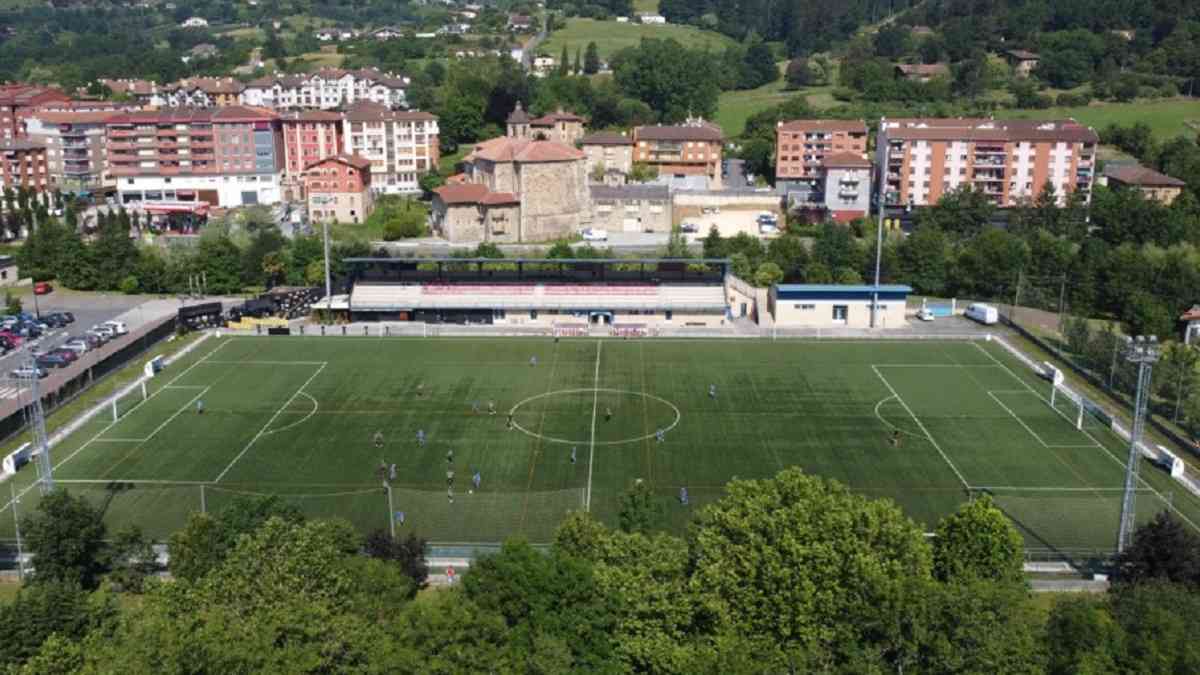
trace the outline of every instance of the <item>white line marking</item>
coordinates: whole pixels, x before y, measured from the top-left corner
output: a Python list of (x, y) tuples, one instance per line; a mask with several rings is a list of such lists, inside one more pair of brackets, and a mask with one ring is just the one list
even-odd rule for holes
[(230, 361), (213, 361), (210, 363), (225, 365), (286, 365), (309, 366), (323, 366), (328, 362), (322, 361), (281, 361), (259, 360), (250, 360), (244, 361), (232, 360)]
[(179, 389), (183, 390), (190, 389), (201, 389), (205, 387), (202, 385), (165, 385), (159, 389)]
[(101, 443), (115, 442), (128, 443), (140, 443), (149, 440), (149, 438), (101, 438), (93, 440), (94, 442)]
[(266, 435), (278, 433), (294, 427), (308, 420), (318, 412), (319, 404), (317, 400), (305, 392), (300, 392), (300, 394), (309, 399), (313, 406), (311, 411), (307, 413), (304, 417), (281, 428), (268, 431)]
[(906, 410), (922, 431), (933, 446), (956, 475), (964, 487), (969, 490), (970, 486), (962, 474), (941, 448), (933, 437), (924, 425), (904, 400), (892, 386), (889, 381), (885, 378), (876, 366), (872, 365), (872, 369), (905, 410)]
[(1100, 492), (1112, 492), (1119, 493), (1123, 492), (1124, 488), (1082, 487), (1029, 487), (1007, 486), (972, 486), (971, 490), (986, 490), (1003, 491), (1026, 492), (1085, 492), (1089, 493)]
[[(144, 440), (149, 441), (160, 431), (181, 414), (187, 410), (211, 388), (211, 385), (202, 390), (188, 401), (151, 432)], [(106, 473), (119, 465), (126, 459), (133, 455), (141, 446), (140, 442), (126, 455), (106, 469), (104, 473)]]
[[(170, 381), (165, 386), (154, 392), (128, 410), (122, 418), (132, 413), (168, 386), (172, 385), (187, 374), (190, 370), (203, 363), (227, 344), (229, 344), (229, 339), (219, 345), (205, 356), (195, 362)], [(103, 429), (65, 458), (56, 463), (53, 468), (56, 470), (110, 430), (120, 419), (110, 423)]]
[[(995, 392), (989, 390), (986, 393), (1002, 408), (1007, 412), (1039, 442), (1044, 448), (1099, 448), (1098, 444), (1085, 445), (1067, 444), (1052, 444), (1046, 443), (1042, 437), (1038, 434), (1022, 419), (1010, 408), (1002, 402)], [(1005, 392), (1008, 393), (1019, 393), (1026, 396), (1030, 392), (1020, 391), (1018, 392)]]
[(242, 450), (225, 468), (213, 481), (215, 483), (219, 482), (232, 468), (250, 449), (258, 439), (265, 435), (271, 425), (284, 411), (302, 392), (305, 387), (323, 371), (328, 362), (321, 362), (320, 366), (297, 390), (288, 400), (284, 402), (269, 420), (247, 444)]
[[(1049, 400), (1044, 397), (1026, 381), (977, 343), (972, 343), (1007, 372), (1041, 400), (1049, 406)], [(1196, 530), (1200, 532), (1200, 526), (1188, 518), (1176, 507), (1152, 486), (1139, 474), (1139, 481), (1148, 490), (1169, 506), (1167, 507)], [(1079, 430), (1086, 436), (1094, 442), (1108, 456), (1124, 470), (1127, 468), (1126, 463), (1115, 455), (1086, 430)], [(1073, 424), (1075, 423), (1064, 414), (1051, 406), (1059, 414)]]
[(597, 349), (593, 387), (594, 391), (589, 452), (588, 473), (588, 477), (587, 488), (585, 494), (585, 511), (590, 511), (590, 501), (592, 489), (593, 466), (594, 456), (596, 423), (599, 388), (599, 375), (601, 350), (603, 342), (597, 339)]

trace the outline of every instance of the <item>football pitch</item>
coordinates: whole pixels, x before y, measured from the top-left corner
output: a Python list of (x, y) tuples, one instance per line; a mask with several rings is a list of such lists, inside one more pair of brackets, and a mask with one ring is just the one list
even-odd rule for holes
[[(363, 530), (387, 527), (391, 514), (405, 513), (399, 533), (412, 531), (441, 544), (497, 542), (514, 535), (545, 543), (568, 510), (585, 509), (616, 525), (620, 496), (634, 480), (644, 480), (660, 498), (667, 527), (680, 533), (696, 509), (720, 497), (728, 479), (769, 477), (789, 465), (842, 482), (866, 496), (891, 499), (929, 529), (972, 494), (991, 493), (1024, 534), (1028, 549), (1063, 552), (1103, 551), (1115, 548), (1126, 445), (1091, 417), (1078, 430), (1071, 402), (1049, 405), (1050, 386), (995, 343), (980, 341), (832, 341), (381, 338), (223, 337), (209, 339), (149, 382), (149, 395), (119, 402), (117, 418), (103, 413), (53, 448), (56, 481), (103, 507), (111, 528), (134, 522), (160, 540), (181, 527), (191, 511), (219, 509), (237, 495), (278, 495), (312, 516), (344, 516)], [(1140, 521), (1167, 507), (1192, 524), (1200, 523), (1200, 501), (1146, 462), (1138, 501)], [(381, 486), (380, 464), (396, 466), (391, 494)], [(35, 478), (29, 466), (15, 477), (18, 492)], [(36, 488), (21, 498), (22, 513), (37, 505)], [(13, 537), (11, 514), (3, 513), (0, 537)]]

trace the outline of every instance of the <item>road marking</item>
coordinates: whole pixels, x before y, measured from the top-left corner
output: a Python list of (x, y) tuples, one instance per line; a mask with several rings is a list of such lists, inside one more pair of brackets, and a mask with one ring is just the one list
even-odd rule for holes
[(590, 511), (590, 504), (592, 485), (596, 423), (599, 388), (599, 375), (601, 351), (603, 342), (597, 339), (597, 349), (593, 387), (594, 391), (590, 441), (589, 450), (588, 477), (587, 488), (585, 494), (585, 511)]
[(874, 364), (871, 368), (885, 385), (895, 398), (913, 419), (929, 441), (941, 456), (967, 490), (970, 490), (970, 486), (962, 474), (941, 448), (928, 430), (904, 400)]
[(284, 402), (268, 421), (240, 452), (213, 481), (213, 483), (219, 482), (262, 436), (266, 435), (270, 427), (274, 422), (291, 404), (303, 391), (325, 368), (328, 362), (321, 362), (320, 366), (296, 391), (288, 400)]

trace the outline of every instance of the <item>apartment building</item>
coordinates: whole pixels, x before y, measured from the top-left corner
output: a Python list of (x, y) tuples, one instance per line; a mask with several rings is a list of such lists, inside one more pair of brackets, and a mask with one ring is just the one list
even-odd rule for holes
[(825, 157), (833, 155), (854, 154), (862, 158), (867, 155), (868, 129), (863, 121), (823, 120), (794, 120), (778, 123), (776, 131), (776, 185), (784, 189), (800, 182), (815, 183), (825, 180)]
[(596, 132), (583, 137), (580, 141), (581, 147), (587, 159), (587, 169), (589, 177), (601, 177), (601, 182), (610, 185), (623, 185), (628, 174), (632, 169), (634, 140), (623, 133), (609, 132)]
[(70, 97), (59, 89), (20, 83), (0, 85), (0, 142), (8, 142), (25, 137), (24, 121), (32, 111), (41, 105), (57, 101), (69, 101)]
[(242, 93), (245, 87), (241, 82), (230, 77), (199, 77), (190, 79), (183, 79), (162, 88), (161, 104), (170, 107), (193, 107), (198, 108), (223, 107), (240, 105), (242, 101)]
[(7, 140), (0, 143), (0, 187), (15, 189), (23, 187), (39, 191), (47, 190), (49, 186), (46, 158), (46, 150), (44, 146), (25, 140)]
[(418, 180), (422, 174), (436, 169), (439, 158), (438, 125), (436, 116), (423, 112), (391, 110), (380, 104), (363, 101), (347, 108), (342, 125), (343, 148), (347, 153), (362, 156), (371, 162), (371, 188), (376, 194), (413, 193), (420, 191)]
[(119, 79), (100, 79), (99, 82), (109, 89), (113, 94), (129, 100), (143, 106), (159, 106), (167, 104), (162, 89), (156, 82), (147, 80), (117, 78)]
[(173, 109), (119, 114), (109, 119), (107, 127), (109, 169), (116, 182), (121, 202), (205, 202), (213, 206), (230, 207), (278, 202), (281, 197), (281, 175), (284, 160), (283, 139), (280, 120), (271, 110), (241, 106), (207, 109)]
[(344, 148), (342, 132), (344, 119), (341, 113), (314, 110), (284, 113), (280, 115), (284, 151), (283, 198), (288, 201), (304, 199), (304, 173), (307, 167), (321, 160), (338, 155)]
[(310, 222), (333, 222), (358, 224), (364, 222), (374, 208), (374, 198), (370, 188), (371, 174), (371, 162), (363, 157), (342, 154), (318, 160), (305, 169), (303, 178)]
[(48, 178), (50, 186), (66, 192), (79, 193), (101, 191), (115, 186), (108, 171), (106, 129), (107, 121), (118, 112), (112, 111), (36, 111), (25, 121), (29, 140), (45, 147)]
[(942, 195), (967, 184), (984, 193), (999, 207), (1009, 207), (1037, 198), (1046, 183), (1052, 185), (1060, 203), (1065, 203), (1068, 194), (1078, 190), (1090, 198), (1094, 175), (1098, 137), (1094, 130), (1070, 119), (1049, 121), (973, 119), (885, 119), (881, 120), (876, 152), (881, 179), (886, 181), (886, 203), (890, 205), (922, 206), (936, 203)]
[(709, 189), (720, 189), (722, 185), (722, 154), (723, 136), (719, 127), (702, 119), (689, 119), (685, 124), (673, 126), (660, 125), (636, 127), (634, 131), (634, 141), (633, 162), (649, 164), (657, 168), (660, 176), (679, 178), (703, 177)]
[(403, 108), (406, 104), (406, 90), (410, 79), (402, 75), (382, 72), (372, 67), (357, 70), (323, 69), (310, 74), (261, 78), (250, 82), (241, 93), (241, 101), (246, 105), (261, 106), (279, 109), (316, 109), (325, 110), (350, 106), (365, 101), (391, 108)]

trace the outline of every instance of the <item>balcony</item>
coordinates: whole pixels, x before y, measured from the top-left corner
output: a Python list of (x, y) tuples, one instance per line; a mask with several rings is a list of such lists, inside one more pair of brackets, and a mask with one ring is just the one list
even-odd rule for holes
[(844, 185), (842, 186), (852, 185), (856, 186), (860, 183), (860, 179), (856, 176), (848, 175), (844, 175), (839, 180), (839, 184)]
[(849, 188), (843, 188), (838, 190), (838, 195), (843, 198), (856, 199), (859, 197), (859, 192), (857, 189)]
[(107, 134), (110, 138), (115, 138), (130, 137), (140, 135), (140, 134), (137, 130), (130, 128), (109, 127)]

